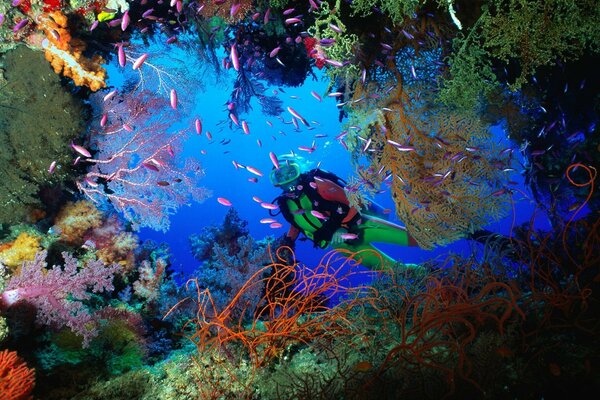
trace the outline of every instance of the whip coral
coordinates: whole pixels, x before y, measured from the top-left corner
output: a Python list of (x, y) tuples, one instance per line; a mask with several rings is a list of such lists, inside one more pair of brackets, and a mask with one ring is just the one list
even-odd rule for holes
[(100, 65), (104, 60), (98, 55), (94, 55), (91, 59), (83, 56), (82, 54), (85, 49), (85, 43), (78, 39), (73, 39), (69, 33), (67, 17), (59, 11), (55, 11), (46, 14), (42, 14), (37, 20), (39, 28), (44, 31), (46, 38), (43, 43), (46, 58), (52, 66), (55, 72), (71, 78), (77, 86), (88, 86), (92, 91), (96, 91), (106, 86), (105, 82), (106, 72)]
[(35, 380), (34, 369), (28, 368), (25, 362), (19, 357), (15, 351), (3, 350), (0, 354), (0, 392), (2, 400), (22, 400), (31, 399), (31, 393), (35, 384)]

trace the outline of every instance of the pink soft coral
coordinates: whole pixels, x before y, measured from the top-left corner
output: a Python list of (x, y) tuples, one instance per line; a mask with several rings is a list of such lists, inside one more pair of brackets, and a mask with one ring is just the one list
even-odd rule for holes
[(37, 309), (37, 323), (58, 327), (66, 326), (83, 337), (85, 347), (96, 334), (96, 320), (82, 302), (92, 297), (90, 292), (96, 293), (113, 290), (112, 278), (119, 267), (118, 265), (105, 266), (101, 261), (89, 261), (86, 266), (80, 269), (76, 258), (65, 252), (61, 253), (65, 261), (64, 269), (56, 265), (47, 270), (46, 251), (37, 253), (34, 261), (24, 262), (20, 274), (11, 278), (5, 290), (0, 296), (0, 308), (8, 307), (20, 301), (25, 301), (34, 305)]

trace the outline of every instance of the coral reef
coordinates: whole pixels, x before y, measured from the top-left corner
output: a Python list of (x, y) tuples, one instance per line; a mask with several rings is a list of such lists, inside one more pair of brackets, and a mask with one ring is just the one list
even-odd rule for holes
[(0, 263), (11, 269), (17, 274), (19, 273), (18, 266), (19, 268), (24, 261), (32, 261), (37, 253), (41, 250), (40, 243), (40, 237), (31, 234), (27, 232), (21, 232), (12, 242), (0, 244)]
[[(500, 149), (492, 143), (488, 127), (476, 117), (431, 104), (424, 93), (427, 87), (411, 88), (401, 85), (402, 79), (398, 73), (397, 81), (385, 97), (375, 100), (366, 100), (353, 108), (349, 125), (358, 126), (361, 130), (350, 134), (348, 140), (357, 164), (357, 178), (350, 182), (350, 190), (356, 192), (359, 187), (371, 194), (379, 190), (384, 182), (389, 183), (398, 216), (421, 247), (428, 248), (453, 241), (504, 215), (508, 209), (510, 191), (506, 171), (511, 171), (511, 149)], [(365, 97), (374, 92), (375, 86), (364, 87), (360, 85), (354, 95), (358, 98)], [(359, 162), (364, 156), (369, 162), (364, 166)]]
[[(270, 261), (266, 241), (255, 241), (249, 234), (246, 227), (247, 222), (240, 219), (235, 209), (230, 209), (226, 215), (222, 225), (205, 228), (204, 232), (190, 237), (192, 252), (198, 260), (204, 261), (202, 266), (191, 275), (200, 287), (210, 290), (213, 303), (219, 309), (223, 308), (231, 300), (233, 293), (238, 293), (246, 281)], [(233, 318), (250, 318), (259, 305), (264, 288), (256, 284), (252, 289), (245, 290), (240, 296), (239, 302), (232, 306), (231, 314)]]
[(27, 367), (27, 364), (13, 351), (5, 350), (0, 352), (0, 392), (4, 400), (26, 400), (32, 398), (31, 394), (35, 384), (35, 377), (34, 370)]
[(118, 265), (106, 266), (101, 262), (89, 262), (80, 270), (76, 259), (67, 253), (62, 253), (65, 261), (64, 269), (57, 265), (53, 266), (51, 270), (46, 269), (46, 251), (38, 253), (33, 261), (24, 263), (19, 275), (15, 275), (8, 281), (0, 298), (0, 305), (3, 309), (8, 308), (22, 302), (33, 304), (37, 309), (37, 320), (39, 324), (55, 327), (66, 326), (83, 337), (85, 346), (96, 333), (94, 317), (85, 306), (83, 301), (89, 300), (92, 296), (88, 288), (94, 293), (113, 290), (112, 281), (113, 275), (118, 269)]
[(46, 58), (50, 63), (57, 74), (62, 74), (72, 79), (76, 86), (88, 86), (90, 90), (95, 91), (105, 87), (106, 72), (101, 65), (104, 61), (101, 56), (95, 55), (91, 58), (87, 58), (82, 54), (85, 50), (85, 42), (78, 39), (71, 38), (67, 24), (67, 17), (59, 11), (55, 11), (38, 17), (38, 28), (43, 30), (46, 34), (46, 38), (42, 44)]
[(76, 245), (80, 245), (84, 243), (85, 239), (84, 234), (90, 230), (99, 227), (102, 223), (102, 213), (89, 201), (82, 200), (74, 202), (68, 202), (61, 208), (54, 221), (55, 226), (59, 231), (61, 240), (69, 244)]
[[(96, 153), (94, 157), (85, 160), (90, 166), (86, 175), (76, 183), (78, 188), (88, 199), (98, 205), (110, 205), (127, 219), (135, 229), (146, 227), (166, 231), (169, 226), (169, 217), (177, 208), (190, 200), (203, 201), (211, 193), (198, 184), (204, 173), (199, 163), (194, 159), (178, 160), (176, 156), (182, 152), (183, 144), (191, 133), (187, 128), (172, 133), (172, 126), (177, 123), (177, 113), (166, 111), (169, 106), (167, 101), (146, 91), (138, 93), (118, 94), (105, 102), (100, 94), (93, 95), (91, 100), (99, 118), (92, 121), (91, 146)], [(101, 122), (102, 118), (108, 118), (106, 124)]]
[[(0, 89), (0, 143), (2, 144), (0, 154), (0, 173), (3, 177), (0, 183), (0, 223), (13, 223), (29, 221), (33, 209), (42, 205), (38, 194), (41, 189), (64, 182), (70, 175), (73, 153), (68, 144), (77, 137), (82, 125), (82, 110), (79, 102), (61, 86), (59, 77), (48, 67), (42, 55), (24, 47), (5, 53), (3, 59), (6, 81)], [(54, 161), (57, 165), (52, 174), (48, 172), (50, 166)]]

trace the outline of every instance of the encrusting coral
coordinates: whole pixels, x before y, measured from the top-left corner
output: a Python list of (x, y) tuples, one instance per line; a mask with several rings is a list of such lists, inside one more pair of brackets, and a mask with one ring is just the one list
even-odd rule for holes
[(32, 261), (37, 253), (41, 250), (40, 241), (40, 237), (31, 234), (27, 232), (21, 232), (14, 241), (6, 243), (0, 244), (0, 263), (14, 270), (18, 269), (24, 261)]
[(86, 46), (84, 42), (78, 39), (72, 38), (69, 32), (67, 17), (59, 11), (55, 11), (47, 14), (43, 14), (37, 19), (38, 27), (44, 31), (46, 35), (46, 39), (42, 44), (44, 48), (46, 58), (52, 66), (55, 72), (71, 78), (77, 86), (88, 86), (93, 92), (105, 87), (106, 70), (100, 65), (104, 61), (101, 56), (95, 55), (91, 58), (87, 58), (83, 56), (83, 52)]
[(89, 201), (82, 200), (75, 202), (68, 202), (59, 212), (55, 220), (55, 225), (60, 231), (61, 240), (70, 244), (81, 245), (85, 241), (84, 234), (91, 229), (98, 228), (102, 223), (102, 213)]

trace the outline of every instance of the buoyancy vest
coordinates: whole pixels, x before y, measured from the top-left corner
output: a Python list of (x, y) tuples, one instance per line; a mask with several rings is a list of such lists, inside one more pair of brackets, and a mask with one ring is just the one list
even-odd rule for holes
[[(316, 247), (326, 248), (336, 230), (343, 226), (343, 221), (346, 217), (350, 209), (348, 205), (338, 202), (324, 199), (319, 193), (314, 182), (315, 177), (331, 181), (344, 188), (345, 183), (338, 177), (331, 173), (317, 169), (301, 174), (294, 190), (285, 193), (275, 199), (284, 218), (303, 233), (307, 238), (311, 239)], [(310, 212), (315, 210), (328, 218), (322, 219), (317, 217)], [(356, 221), (361, 216), (357, 214), (349, 223)]]

